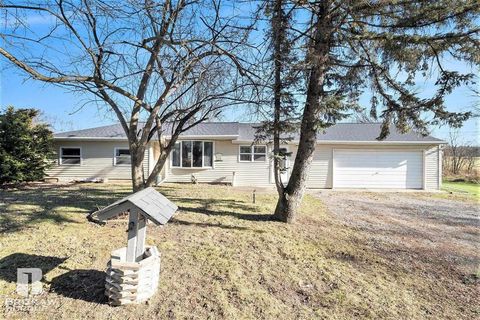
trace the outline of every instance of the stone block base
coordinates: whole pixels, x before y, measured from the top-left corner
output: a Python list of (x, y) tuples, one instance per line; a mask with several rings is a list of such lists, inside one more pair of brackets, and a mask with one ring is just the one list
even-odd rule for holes
[(105, 293), (108, 298), (111, 305), (121, 305), (144, 302), (154, 295), (157, 289), (158, 285), (160, 269), (160, 255), (157, 248), (153, 246), (147, 246), (142, 260), (135, 262), (126, 262), (126, 247), (112, 251), (111, 255), (111, 259), (107, 265), (107, 274), (105, 286)]

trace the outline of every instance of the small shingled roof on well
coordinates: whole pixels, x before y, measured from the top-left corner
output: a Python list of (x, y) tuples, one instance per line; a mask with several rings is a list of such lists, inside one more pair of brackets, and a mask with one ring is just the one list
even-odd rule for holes
[(99, 220), (104, 221), (119, 215), (124, 212), (126, 207), (134, 206), (141, 210), (141, 211), (145, 216), (156, 224), (166, 224), (176, 211), (177, 211), (178, 207), (164, 196), (153, 188), (149, 187), (121, 199), (94, 213), (94, 214)]
[[(196, 136), (200, 139), (203, 137), (228, 137), (233, 140), (244, 141), (252, 141), (254, 140), (257, 123), (221, 122), (207, 122), (198, 124), (180, 135), (191, 138)], [(355, 142), (375, 142), (380, 134), (381, 128), (381, 123), (339, 123), (326, 129), (322, 132), (318, 134), (317, 141)], [(120, 124), (113, 125), (81, 130), (60, 133), (53, 135), (57, 139), (81, 138), (106, 139), (126, 139), (126, 136)], [(391, 142), (423, 142), (442, 143), (442, 140), (429, 136), (423, 136), (413, 131), (403, 134), (401, 133), (392, 125), (390, 129), (390, 135), (382, 141)], [(168, 136), (171, 129), (167, 126), (164, 130), (164, 134)], [(294, 134), (293, 140), (298, 142), (299, 134)]]

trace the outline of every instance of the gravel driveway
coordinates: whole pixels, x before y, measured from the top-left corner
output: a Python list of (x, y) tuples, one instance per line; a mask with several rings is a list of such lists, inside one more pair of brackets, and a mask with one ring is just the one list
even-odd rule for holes
[(445, 277), (453, 272), (457, 274), (461, 281), (478, 285), (480, 272), (480, 229), (478, 204), (473, 202), (464, 202), (437, 198), (427, 194), (402, 192), (396, 193), (348, 192), (327, 190), (314, 192), (314, 196), (318, 197), (326, 204), (328, 211), (332, 214), (343, 224), (359, 232), (367, 241), (369, 246), (382, 255), (387, 257), (397, 264), (406, 268), (420, 268), (428, 273), (435, 264), (435, 272), (445, 273)]

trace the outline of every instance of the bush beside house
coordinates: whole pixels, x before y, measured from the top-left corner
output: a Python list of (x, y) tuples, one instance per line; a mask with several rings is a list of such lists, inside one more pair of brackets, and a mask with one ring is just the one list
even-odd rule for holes
[(52, 139), (53, 135), (48, 126), (48, 125), (38, 122), (39, 111), (35, 109), (15, 109), (10, 106), (5, 111), (0, 113), (0, 184), (16, 183), (40, 180), (44, 178), (46, 169), (50, 166), (51, 162), (50, 160), (54, 154)]

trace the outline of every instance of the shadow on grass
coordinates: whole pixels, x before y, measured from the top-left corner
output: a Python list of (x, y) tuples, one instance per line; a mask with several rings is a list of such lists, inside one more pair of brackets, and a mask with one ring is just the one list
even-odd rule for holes
[(78, 223), (74, 220), (63, 215), (64, 212), (85, 214), (99, 207), (105, 206), (127, 195), (131, 192), (129, 188), (97, 188), (89, 186), (81, 186), (67, 187), (57, 187), (59, 186), (14, 189), (8, 190), (0, 190), (0, 233), (12, 233), (26, 229), (35, 224), (47, 221), (58, 224), (65, 223)]
[(235, 230), (249, 230), (249, 228), (245, 227), (226, 225), (222, 224), (218, 223), (219, 224), (212, 223), (208, 223), (192, 222), (183, 220), (176, 218), (172, 218), (170, 221), (171, 224), (190, 226), (205, 227), (215, 227), (224, 229)]
[[(71, 270), (53, 279), (50, 283), (50, 291), (70, 298), (83, 300), (88, 302), (103, 303), (107, 302), (104, 292), (104, 286), (106, 275), (105, 273), (97, 270)], [(17, 268), (38, 268), (42, 270), (43, 277), (49, 272), (63, 263), (68, 258), (62, 258), (50, 256), (44, 256), (21, 253), (15, 253), (0, 259), (0, 279), (13, 283), (17, 282)]]
[(253, 205), (247, 204), (241, 201), (221, 199), (209, 199), (187, 198), (178, 198), (172, 197), (172, 201), (177, 201), (180, 203), (193, 203), (199, 205), (196, 207), (190, 207), (179, 205), (179, 210), (186, 212), (208, 215), (209, 216), (218, 216), (233, 217), (242, 220), (262, 222), (260, 221), (273, 221), (271, 214), (253, 213), (249, 212), (254, 212), (259, 209)]
[(43, 256), (21, 253), (15, 253), (0, 259), (0, 279), (12, 283), (17, 281), (17, 268), (38, 268), (42, 270), (42, 274), (44, 275), (52, 270), (64, 262), (68, 258), (62, 258), (50, 256)]
[(241, 220), (254, 221), (260, 222), (263, 221), (274, 221), (271, 216), (272, 215), (266, 214), (251, 214), (235, 212), (231, 211), (219, 210), (213, 210), (206, 208), (202, 208), (186, 207), (180, 206), (179, 209), (184, 212), (188, 212), (200, 214), (204, 214), (210, 216), (218, 216), (233, 217)]
[(50, 286), (50, 291), (63, 296), (73, 299), (102, 304), (107, 304), (107, 299), (104, 293), (105, 289), (105, 285), (106, 273), (98, 270), (90, 269), (79, 269), (70, 271), (52, 279)]
[[(27, 229), (38, 223), (51, 222), (56, 224), (71, 223), (79, 222), (64, 214), (69, 213), (86, 215), (93, 210), (107, 205), (131, 193), (130, 185), (125, 187), (102, 185), (84, 185), (78, 184), (67, 186), (29, 186), (16, 189), (0, 190), (0, 233), (12, 233)], [(257, 213), (258, 207), (240, 200), (205, 198), (207, 199), (182, 197), (175, 196), (178, 189), (171, 186), (163, 186), (157, 189), (180, 207), (178, 208), (184, 212), (189, 212), (211, 216), (219, 216), (232, 217), (243, 220), (252, 221), (271, 221), (270, 215)]]

